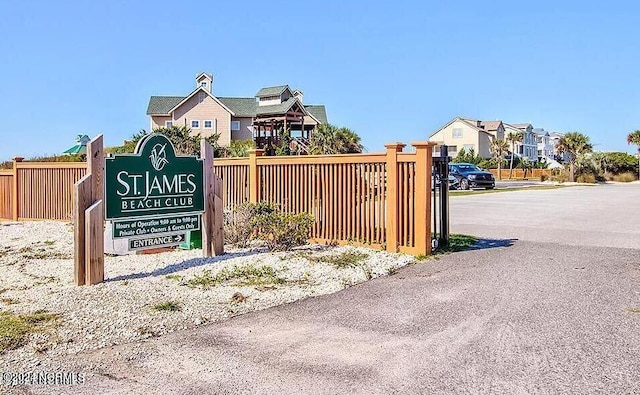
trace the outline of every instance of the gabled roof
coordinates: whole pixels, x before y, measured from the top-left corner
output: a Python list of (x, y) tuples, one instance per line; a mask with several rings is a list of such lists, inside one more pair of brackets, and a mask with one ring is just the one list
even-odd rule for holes
[(214, 75), (203, 72), (200, 72), (196, 77), (196, 81), (197, 81), (203, 76), (209, 77), (208, 78), (213, 80), (213, 76)]
[(261, 98), (259, 97), (275, 96), (279, 96), (287, 89), (291, 90), (290, 89), (288, 85), (281, 85), (283, 86), (266, 87), (261, 89), (256, 93), (255, 97)]
[(199, 92), (203, 92), (209, 96), (215, 101), (228, 111), (231, 115), (235, 115), (233, 111), (232, 111), (227, 107), (217, 98), (210, 92), (206, 89), (202, 87), (198, 87), (190, 94), (186, 97), (180, 102), (171, 108), (168, 112), (168, 114), (172, 112), (198, 93)]
[(519, 123), (515, 124), (510, 124), (516, 128), (521, 129), (526, 129), (530, 126), (533, 126), (529, 123)]
[(521, 131), (521, 129), (512, 124), (504, 123), (505, 130), (506, 129), (520, 131)]
[(545, 131), (545, 129), (543, 128), (535, 128), (534, 127), (533, 132), (540, 136), (549, 136), (549, 132)]
[(146, 115), (164, 115), (168, 114), (169, 110), (186, 98), (183, 96), (151, 96), (147, 110)]
[(502, 124), (503, 124), (501, 120), (497, 120), (495, 121), (481, 121), (480, 123), (483, 128), (484, 126), (484, 130), (489, 131), (497, 131)]
[(302, 110), (305, 115), (307, 115), (307, 112), (304, 107), (300, 103), (298, 99), (294, 97), (292, 97), (279, 104), (274, 105), (262, 106), (257, 106), (256, 116), (261, 115), (270, 115), (283, 114), (287, 112), (297, 103)]
[(306, 109), (310, 116), (320, 123), (324, 124), (328, 124), (328, 119), (326, 113), (326, 109), (324, 105), (304, 105), (305, 109)]
[(255, 98), (241, 98), (223, 97), (219, 97), (219, 100), (227, 107), (232, 110), (236, 117), (251, 117), (255, 116), (258, 105)]
[(459, 117), (456, 117), (443, 126), (430, 135), (429, 138), (433, 137), (433, 136), (453, 123), (457, 121), (459, 121), (463, 123), (469, 127), (479, 132), (481, 132), (490, 135), (488, 136), (493, 136), (492, 134), (485, 130), (477, 126), (477, 121), (469, 119), (467, 119)]

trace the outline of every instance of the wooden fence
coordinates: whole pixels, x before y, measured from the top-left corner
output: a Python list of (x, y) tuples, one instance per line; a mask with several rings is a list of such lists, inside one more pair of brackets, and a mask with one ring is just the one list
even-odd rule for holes
[(15, 220), (71, 220), (73, 205), (73, 184), (86, 173), (86, 163), (78, 162), (61, 162), (43, 163), (14, 161), (14, 166), (12, 170), (0, 172), (0, 218)]
[[(545, 176), (550, 177), (552, 173), (552, 169), (534, 169), (526, 170), (518, 168), (519, 169), (513, 169), (512, 179), (531, 179), (540, 180), (541, 175), (547, 175)], [(501, 169), (501, 178), (504, 180), (509, 179), (509, 169)], [(492, 173), (498, 179), (498, 169), (489, 169), (488, 171)]]
[(433, 143), (414, 143), (415, 153), (401, 152), (406, 145), (395, 143), (386, 145), (387, 153), (322, 156), (264, 157), (261, 150), (251, 151), (249, 158), (219, 159), (214, 161), (214, 171), (223, 181), (223, 200), (226, 209), (230, 210), (240, 203), (264, 201), (274, 203), (285, 211), (294, 213), (305, 212), (311, 213), (316, 220), (310, 237), (317, 242), (355, 243), (388, 250), (419, 254), (430, 254), (431, 151)]
[[(431, 250), (431, 168), (433, 143), (414, 143), (415, 152), (403, 152), (405, 144), (395, 143), (386, 145), (386, 152), (367, 154), (276, 157), (264, 157), (261, 150), (252, 151), (249, 158), (214, 159), (214, 171), (222, 180), (222, 196), (225, 209), (230, 210), (242, 202), (268, 201), (277, 205), (283, 210), (291, 213), (309, 212), (316, 219), (311, 236), (312, 241), (330, 243), (350, 243), (415, 254), (429, 254)], [(86, 174), (86, 163), (32, 163), (15, 161), (13, 170), (0, 172), (0, 218), (19, 220), (47, 219), (70, 220), (73, 207), (73, 184)]]
[(12, 212), (13, 183), (13, 170), (0, 170), (0, 218), (9, 219), (13, 219)]

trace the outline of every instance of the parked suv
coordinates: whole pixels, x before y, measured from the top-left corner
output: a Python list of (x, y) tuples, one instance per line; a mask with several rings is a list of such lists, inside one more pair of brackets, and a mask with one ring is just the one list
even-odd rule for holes
[(459, 189), (467, 190), (471, 188), (478, 188), (495, 189), (495, 180), (493, 174), (477, 167), (476, 165), (467, 163), (455, 163), (449, 164), (449, 174), (457, 179), (457, 184)]

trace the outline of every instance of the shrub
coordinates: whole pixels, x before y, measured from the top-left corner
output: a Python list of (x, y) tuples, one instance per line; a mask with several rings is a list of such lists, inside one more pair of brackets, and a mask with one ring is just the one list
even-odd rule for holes
[(247, 152), (251, 149), (255, 149), (256, 147), (254, 140), (250, 139), (246, 140), (232, 140), (228, 149), (229, 156), (234, 157), (246, 157), (250, 154)]
[(254, 219), (258, 216), (273, 213), (278, 209), (272, 204), (265, 202), (261, 202), (257, 204), (246, 202), (235, 207), (232, 212), (227, 212), (225, 216), (224, 230), (226, 242), (242, 248), (246, 247), (251, 239), (258, 233)]
[(579, 183), (596, 183), (596, 177), (594, 174), (590, 173), (586, 173), (579, 175), (576, 180)]
[(540, 179), (541, 182), (544, 182), (548, 180), (549, 178), (550, 177), (546, 174), (541, 174)]
[(613, 176), (613, 180), (615, 181), (622, 182), (631, 182), (636, 180), (636, 177), (634, 173), (628, 172), (626, 172), (621, 174)]
[(314, 219), (310, 214), (306, 213), (295, 214), (274, 211), (257, 215), (252, 222), (258, 228), (258, 237), (265, 242), (270, 251), (286, 251), (290, 250), (294, 247), (306, 244)]

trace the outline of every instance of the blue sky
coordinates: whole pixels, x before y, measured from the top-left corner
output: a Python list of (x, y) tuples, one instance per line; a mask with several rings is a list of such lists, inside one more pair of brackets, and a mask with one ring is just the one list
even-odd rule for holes
[(107, 145), (115, 145), (150, 124), (145, 113), (150, 95), (184, 95), (192, 90), (196, 73), (206, 71), (215, 75), (214, 95), (252, 97), (260, 87), (283, 84), (304, 90), (306, 104), (326, 104), (330, 123), (358, 131), (368, 151), (381, 151), (385, 142), (422, 140), (455, 116), (528, 123), (554, 131), (579, 131), (589, 135), (597, 150), (636, 151), (626, 144), (626, 135), (640, 126), (640, 31), (637, 26), (640, 5), (630, 2), (567, 2), (551, 1), (519, 2), (435, 1), (401, 2), (351, 1), (296, 2), (271, 0), (258, 2), (220, 1), (113, 1), (4, 2), (0, 36), (0, 99), (4, 120), (0, 133), (0, 159), (59, 153), (73, 144), (76, 134), (104, 134)]

